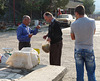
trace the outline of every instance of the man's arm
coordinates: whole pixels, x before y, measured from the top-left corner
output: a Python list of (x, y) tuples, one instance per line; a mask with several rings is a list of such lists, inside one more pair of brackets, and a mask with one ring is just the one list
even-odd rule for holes
[(96, 31), (96, 30), (95, 28), (94, 31), (94, 35)]
[(74, 33), (71, 33), (71, 39), (74, 40), (75, 40), (75, 36)]
[(22, 32), (23, 29), (20, 27), (18, 27), (17, 30), (17, 38), (20, 42), (21, 41), (28, 39), (30, 37), (27, 35), (23, 35)]
[(31, 34), (32, 32), (34, 36), (35, 35), (38, 33), (38, 29), (42, 28), (41, 27), (39, 24), (34, 30), (31, 30)]
[(74, 40), (75, 40), (75, 35), (73, 29), (73, 24), (71, 24), (71, 39)]
[(33, 30), (31, 30), (31, 32), (34, 36), (35, 35), (38, 33), (38, 29), (36, 28)]
[(94, 30), (94, 35), (96, 31), (96, 28), (95, 19), (93, 22)]

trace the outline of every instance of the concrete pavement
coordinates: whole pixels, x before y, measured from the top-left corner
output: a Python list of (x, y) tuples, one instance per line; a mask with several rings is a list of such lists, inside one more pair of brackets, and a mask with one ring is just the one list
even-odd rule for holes
[[(76, 81), (76, 72), (75, 68), (74, 53), (74, 41), (71, 40), (70, 35), (70, 28), (64, 28), (63, 30), (62, 28), (63, 34), (63, 44), (62, 59), (62, 66), (66, 67), (68, 72), (66, 72), (68, 73), (64, 76), (63, 81)], [(47, 29), (43, 29), (42, 32), (40, 32), (35, 36), (32, 37), (31, 43), (33, 48), (39, 48), (40, 50), (40, 64), (47, 65), (49, 65), (49, 55), (50, 54), (46, 53), (43, 52), (41, 47), (43, 42), (45, 41), (42, 38), (42, 36), (46, 34), (47, 33)], [(18, 48), (18, 42), (16, 38), (16, 31), (11, 31), (13, 32), (9, 31), (11, 32), (7, 31), (9, 32), (0, 32), (0, 52), (3, 53), (4, 53), (2, 49), (4, 47), (11, 47), (15, 49), (13, 50), (17, 50)], [(94, 49), (96, 61), (96, 75), (97, 81), (100, 81), (100, 68), (99, 70), (100, 66), (100, 21), (96, 21), (96, 34), (94, 36)], [(86, 70), (84, 74), (85, 78), (85, 81), (89, 81), (87, 79), (87, 75)]]

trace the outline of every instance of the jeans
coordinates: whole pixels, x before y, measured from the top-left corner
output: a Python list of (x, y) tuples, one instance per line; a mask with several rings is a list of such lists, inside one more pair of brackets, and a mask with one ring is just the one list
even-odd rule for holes
[(95, 60), (94, 51), (93, 50), (83, 49), (75, 49), (75, 54), (74, 54), (76, 66), (77, 76), (77, 81), (84, 81), (84, 63), (86, 68), (88, 79), (88, 81), (96, 81), (95, 74), (95, 67), (96, 69)]

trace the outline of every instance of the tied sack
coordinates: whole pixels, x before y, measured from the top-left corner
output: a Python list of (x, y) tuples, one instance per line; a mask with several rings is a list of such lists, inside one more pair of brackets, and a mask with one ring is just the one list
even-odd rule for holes
[(45, 41), (42, 45), (42, 49), (45, 53), (49, 53), (50, 51), (50, 45), (48, 41)]
[(32, 48), (28, 47), (25, 47), (27, 48), (23, 48), (21, 51), (17, 51), (13, 52), (13, 53), (8, 59), (6, 63), (7, 64), (10, 66), (17, 68), (21, 68), (30, 69), (39, 64), (38, 57), (39, 59), (37, 51)]

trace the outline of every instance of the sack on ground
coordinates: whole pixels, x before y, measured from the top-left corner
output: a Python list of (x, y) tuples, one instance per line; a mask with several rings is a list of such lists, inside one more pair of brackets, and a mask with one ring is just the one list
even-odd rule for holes
[(6, 63), (7, 64), (10, 66), (17, 68), (21, 68), (30, 69), (39, 64), (38, 57), (38, 55), (37, 51), (32, 48), (28, 47), (26, 47), (27, 48), (23, 48), (21, 51), (17, 51), (13, 52), (13, 53), (8, 59)]

